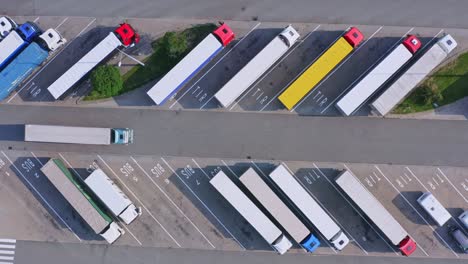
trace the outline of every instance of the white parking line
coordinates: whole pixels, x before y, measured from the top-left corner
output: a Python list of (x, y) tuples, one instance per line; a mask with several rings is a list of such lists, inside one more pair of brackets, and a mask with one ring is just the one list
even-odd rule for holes
[[(229, 234), (239, 245), (244, 251), (245, 249), (245, 248), (240, 242), (232, 233), (220, 220), (218, 217), (207, 208), (210, 212), (212, 215), (218, 222)], [(196, 165), (203, 173), (208, 179), (209, 181), (210, 179), (208, 175), (193, 158), (192, 160)], [(206, 205), (205, 206), (206, 208)]]
[(0, 254), (9, 255), (13, 255), (15, 252), (16, 251), (8, 250), (0, 250)]
[(20, 175), (28, 184), (35, 192), (41, 199), (50, 209), (64, 224), (71, 233), (81, 242), (83, 242), (67, 223), (57, 212), (42, 195), (35, 187), (23, 174), (17, 167), (10, 159), (5, 153), (4, 151), (0, 151)]
[[(179, 97), (179, 99), (174, 102), (169, 108), (170, 109), (181, 99), (200, 81), (220, 62), (236, 47), (252, 32), (259, 26), (260, 26), (261, 23), (259, 22), (241, 39), (215, 63), (212, 67), (208, 69), (208, 71), (203, 74), (196, 82)], [(203, 104), (202, 108), (204, 106)]]
[(14, 260), (14, 256), (0, 256), (0, 260), (12, 260), (10, 261)]
[(83, 28), (75, 38), (68, 42), (67, 42), (63, 48), (61, 48), (59, 52), (55, 53), (55, 55), (31, 77), (29, 79), (11, 98), (6, 102), (9, 103), (24, 89), (24, 88), (28, 86), (30, 82), (34, 80), (47, 66), (53, 61), (77, 38), (90, 26), (96, 21), (96, 18), (95, 18), (84, 28)]
[[(309, 67), (307, 66), (304, 70), (303, 69), (299, 75), (298, 75), (293, 79), (277, 93), (272, 98), (265, 106), (260, 109), (260, 111), (262, 111), (273, 101), (293, 82), (294, 82), (297, 77)], [(301, 42), (300, 44), (296, 46), (293, 50), (297, 48), (299, 46), (304, 43), (307, 38), (312, 35), (312, 33), (319, 29), (321, 25), (319, 25), (311, 31)], [(315, 62), (315, 59), (314, 60)]]
[[(68, 161), (61, 153), (58, 153), (61, 158), (66, 162), (70, 169), (72, 169), (75, 174), (84, 182), (84, 179), (81, 174), (78, 173), (74, 168)], [(125, 224), (121, 225), (124, 227), (137, 242), (138, 243), (142, 246), (142, 244), (140, 241), (131, 231)], [(118, 221), (114, 215), (110, 215), (112, 219), (116, 222), (118, 222)]]
[(448, 178), (444, 172), (439, 168), (436, 169), (444, 176), (444, 177), (455, 190), (464, 200), (467, 204), (468, 202), (467, 198), (455, 187), (455, 186)]
[(96, 155), (104, 164), (114, 175), (119, 181), (132, 195), (139, 203), (148, 213), (154, 220), (164, 231), (173, 241), (178, 247), (182, 247), (181, 246), (178, 241), (174, 238), (162, 224), (151, 212), (146, 206), (135, 194), (120, 178), (115, 172), (105, 161), (100, 155)]
[[(409, 30), (393, 45), (381, 56), (367, 69), (360, 75), (343, 91), (326, 107), (321, 111), (321, 115), (322, 114), (332, 105), (339, 99), (341, 98), (341, 96), (354, 86), (357, 82), (361, 80), (361, 78), (367, 74), (374, 66), (381, 62), (381, 60), (387, 56), (397, 45), (399, 45), (406, 35), (410, 33), (414, 28), (414, 27)], [(377, 32), (375, 32), (375, 33), (371, 35), (371, 37), (364, 42), (356, 51), (358, 50), (368, 42)], [(384, 27), (380, 27), (378, 31), (382, 28)], [(356, 53), (352, 53), (350, 57), (354, 54)], [(343, 63), (347, 61), (349, 58), (343, 62)], [(357, 111), (356, 109), (354, 112)]]
[(344, 227), (331, 213), (320, 201), (305, 185), (304, 183), (300, 181), (296, 175), (292, 172), (286, 164), (287, 163), (283, 162), (282, 163), (289, 171), (293, 176), (302, 186), (314, 199), (327, 213), (339, 226), (356, 244), (366, 255), (370, 255), (369, 254), (359, 242), (352, 236), (350, 232), (345, 229)]
[(38, 17), (32, 21), (35, 23), (40, 19), (40, 18), (41, 17)]
[(0, 239), (0, 243), (16, 243), (16, 239)]
[(44, 164), (39, 160), (35, 154), (31, 151), (32, 152), (30, 152), (33, 156), (38, 162), (41, 166), (44, 166)]
[[(252, 165), (262, 174), (264, 179), (266, 179), (269, 183), (268, 185), (273, 187), (277, 192), (282, 190), (274, 183), (272, 179), (265, 174), (253, 161), (251, 161)], [(323, 235), (315, 229), (315, 234), (319, 235), (324, 242), (325, 240), (325, 242), (330, 249), (336, 254), (338, 253), (335, 249)], [(295, 207), (294, 206), (294, 204), (290, 201), (288, 200), (284, 201), (283, 199), (283, 202), (287, 203), (289, 208)], [(311, 231), (308, 227), (309, 232)]]
[[(313, 31), (311, 31), (300, 41), (284, 56), (271, 67), (270, 68), (260, 79), (256, 80), (254, 84), (237, 100), (233, 103), (233, 105), (229, 108), (229, 112), (230, 111), (246, 96), (265, 78), (283, 61), (298, 47), (311, 35)], [(315, 28), (317, 28), (321, 25), (319, 25)]]
[(314, 163), (313, 164), (314, 166), (327, 181), (338, 193), (353, 209), (361, 218), (363, 221), (367, 223), (370, 228), (375, 232), (377, 236), (379, 236), (386, 245), (398, 256), (400, 255), (395, 251), (394, 247), (389, 244), (386, 239), (381, 236), (380, 234), (373, 226), (361, 213), (349, 200), (342, 192), (342, 191), (337, 188), (328, 178), (325, 173), (323, 173), (321, 169)]
[(56, 30), (66, 22), (69, 18), (70, 17), (66, 17), (55, 29)]
[[(450, 246), (439, 234), (430, 224), (419, 212), (408, 200), (396, 187), (386, 176), (382, 171), (377, 165), (374, 165), (374, 166), (393, 188), (406, 202), (419, 216), (433, 231), (445, 245), (445, 246), (449, 248), (456, 257), (459, 258), (459, 256)], [(421, 247), (419, 243), (418, 244), (414, 238), (413, 239), (417, 244), (420, 249), (427, 255), (425, 256), (429, 256), (425, 250)]]
[(14, 249), (17, 247), (14, 245), (10, 245), (0, 244), (0, 248), (7, 249)]
[(186, 220), (199, 232), (209, 245), (213, 248), (216, 248), (206, 236), (184, 212), (176, 204), (162, 188), (157, 184), (143, 168), (131, 155), (130, 157), (132, 160), (140, 169), (147, 177), (158, 189), (172, 204), (179, 212), (179, 213), (183, 215)]

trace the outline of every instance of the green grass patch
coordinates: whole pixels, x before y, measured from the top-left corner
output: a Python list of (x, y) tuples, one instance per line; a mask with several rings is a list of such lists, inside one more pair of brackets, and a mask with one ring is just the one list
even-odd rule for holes
[(468, 83), (468, 52), (462, 54), (454, 61), (443, 67), (414, 90), (393, 112), (397, 114), (405, 114), (419, 112), (433, 109), (437, 106), (441, 106), (449, 104), (462, 98), (468, 96), (468, 88), (466, 84)]
[(139, 65), (133, 68), (123, 76), (124, 87), (122, 93), (127, 92), (142, 86), (145, 84), (163, 76), (171, 69), (200, 42), (210, 33), (216, 28), (216, 24), (203, 24), (178, 32), (168, 32), (161, 38), (153, 42), (152, 45), (154, 51), (153, 54), (144, 61), (145, 65), (144, 67)]

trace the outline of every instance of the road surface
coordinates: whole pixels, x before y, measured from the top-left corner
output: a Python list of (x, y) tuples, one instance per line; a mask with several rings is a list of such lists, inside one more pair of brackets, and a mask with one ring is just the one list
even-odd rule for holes
[(172, 249), (116, 246), (110, 247), (103, 245), (69, 244), (65, 244), (42, 242), (38, 242), (18, 241), (15, 256), (14, 264), (46, 264), (55, 263), (80, 264), (84, 263), (103, 264), (125, 264), (129, 263), (162, 264), (224, 264), (253, 263), (266, 263), (277, 264), (288, 263), (292, 264), (307, 263), (336, 264), (334, 263), (352, 264), (356, 263), (365, 264), (436, 264), (442, 263), (447, 264), (452, 264), (465, 263), (467, 260), (455, 259), (421, 258), (386, 257), (364, 256), (339, 256), (337, 255), (325, 256), (305, 254), (288, 254), (280, 256), (272, 252), (247, 252), (191, 250), (187, 249)]
[(305, 22), (349, 24), (386, 25), (468, 28), (468, 21), (465, 17), (468, 4), (467, 0), (450, 0), (446, 1), (434, 0), (414, 0), (410, 2), (399, 0), (356, 0), (352, 1), (344, 0), (323, 0), (319, 1), (295, 0), (285, 2), (280, 0), (264, 1), (247, 0), (237, 1), (213, 1), (209, 0), (187, 1), (136, 0), (132, 1), (118, 0), (84, 0), (80, 1), (68, 0), (59, 1), (47, 0), (0, 0), (0, 13), (6, 13), (11, 15), (54, 16), (133, 17), (194, 18), (202, 18), (269, 21)]
[[(270, 114), (249, 112), (191, 111), (167, 111), (148, 108), (144, 109), (100, 108), (10, 105), (1, 105), (0, 110), (0, 149), (25, 150), (32, 151), (73, 152), (130, 155), (148, 155), (229, 158), (235, 159), (284, 160), (361, 163), (380, 163), (416, 165), (468, 166), (468, 122), (460, 121), (425, 120), (406, 120), (359, 117), (343, 118), (301, 116), (289, 114)], [(135, 143), (127, 146), (104, 146), (57, 144), (24, 142), (24, 123), (82, 126), (113, 127), (126, 127), (133, 128), (135, 132)]]

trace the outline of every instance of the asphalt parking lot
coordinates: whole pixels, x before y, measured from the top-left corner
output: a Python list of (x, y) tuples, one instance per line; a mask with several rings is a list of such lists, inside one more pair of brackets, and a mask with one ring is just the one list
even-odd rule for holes
[[(309, 115), (340, 115), (333, 104), (348, 91), (381, 59), (400, 43), (407, 34), (415, 34), (421, 39), (424, 48), (445, 33), (452, 34), (460, 46), (451, 56), (465, 49), (468, 42), (468, 31), (459, 29), (353, 25), (301, 24), (293, 24), (301, 36), (294, 46), (228, 108), (223, 109), (214, 97), (215, 93), (288, 24), (280, 23), (227, 21), (236, 34), (236, 39), (209, 63), (169, 100), (163, 106), (155, 106), (145, 93), (157, 80), (133, 92), (109, 100), (92, 103), (92, 105), (119, 106), (148, 106), (164, 109), (206, 109), (228, 111), (271, 111), (288, 113), (276, 97), (308, 66), (312, 63), (351, 26), (357, 26), (365, 36), (364, 42), (340, 64), (321, 82), (292, 110), (292, 114)], [(57, 29), (68, 41), (64, 47), (53, 54), (46, 63), (16, 90), (4, 103), (54, 102), (53, 98), (46, 90), (48, 86), (76, 61), (109, 33), (122, 19), (103, 19), (76, 17), (13, 17), (19, 23), (29, 20), (35, 21), (44, 29), (51, 27)], [(142, 35), (142, 43), (125, 51), (139, 59), (143, 59), (151, 53), (150, 42), (170, 30), (178, 30), (188, 27), (192, 24), (203, 23), (214, 21), (184, 20), (178, 21), (150, 19), (127, 19)], [(90, 104), (81, 100), (91, 89), (89, 81), (85, 79), (68, 92), (65, 97), (53, 104)], [(137, 63), (117, 52), (109, 63), (116, 64), (120, 61), (125, 71)], [(370, 108), (364, 103), (355, 115), (369, 115)], [(375, 93), (374, 99), (382, 90)]]
[[(40, 168), (50, 157), (61, 158), (74, 174), (84, 179), (96, 168), (101, 168), (115, 181), (136, 205), (142, 208), (143, 213), (134, 223), (124, 227), (126, 232), (115, 244), (122, 245), (240, 251), (245, 250), (272, 251), (269, 247), (253, 229), (211, 186), (208, 182), (220, 169), (235, 180), (248, 168), (252, 167), (271, 185), (267, 176), (278, 164), (282, 163), (293, 172), (296, 178), (329, 213), (351, 239), (351, 243), (341, 252), (335, 250), (319, 235), (322, 245), (316, 252), (320, 254), (395, 256), (400, 255), (373, 225), (369, 223), (334, 183), (334, 178), (345, 168), (351, 170), (360, 180), (383, 204), (418, 244), (418, 249), (412, 256), (442, 258), (468, 258), (465, 254), (461, 253), (447, 233), (447, 225), (439, 228), (415, 201), (423, 192), (430, 191), (447, 208), (453, 217), (448, 224), (459, 226), (456, 217), (468, 207), (468, 181), (466, 168), (425, 167), (397, 165), (320, 163), (287, 161), (231, 160), (140, 156), (136, 157), (65, 153), (2, 151), (0, 158), (2, 208), (0, 230), (3, 236), (19, 239), (73, 242), (106, 243), (93, 233), (41, 173)], [(291, 252), (304, 252), (297, 244)]]

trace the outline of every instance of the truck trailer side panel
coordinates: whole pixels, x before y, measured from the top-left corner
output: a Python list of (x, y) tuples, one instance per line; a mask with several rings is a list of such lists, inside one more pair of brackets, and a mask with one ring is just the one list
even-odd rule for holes
[[(251, 167), (245, 173), (240, 176), (240, 180), (260, 203), (277, 221), (296, 242), (302, 244), (303, 241), (311, 235), (311, 233), (307, 228), (294, 214), (286, 205), (271, 189)], [(307, 250), (311, 252), (315, 250), (321, 243), (314, 237), (316, 243), (310, 247), (306, 247)]]
[(356, 85), (344, 96), (340, 99), (336, 105), (337, 107), (344, 115), (349, 116), (373, 94), (412, 57), (412, 54), (402, 43), (385, 58), (373, 69)]
[(335, 180), (340, 187), (366, 215), (382, 232), (392, 243), (393, 245), (397, 246), (409, 235), (403, 228), (387, 210), (383, 206), (349, 171), (343, 171)]
[[(251, 60), (233, 77), (215, 94), (215, 98), (220, 102), (223, 107), (228, 107), (260, 77), (281, 57), (285, 54), (287, 50), (291, 47), (298, 37), (300, 35), (290, 26), (277, 36), (268, 44)], [(287, 41), (283, 35), (287, 35), (291, 34), (290, 36), (292, 43)]]
[(378, 114), (383, 116), (387, 114), (394, 108), (432, 71), (445, 59), (448, 55), (437, 42), (396, 81), (371, 104), (372, 109), (378, 113)]
[(109, 145), (111, 140), (111, 132), (109, 128), (80, 127), (44, 125), (29, 125), (25, 125), (25, 141), (40, 142), (61, 143), (84, 144)]
[(10, 64), (0, 72), (0, 100), (4, 99), (25, 79), (39, 66), (45, 61), (48, 56), (48, 52), (42, 49), (39, 45), (35, 43), (31, 43), (28, 47), (19, 54)]
[(112, 31), (105, 39), (100, 42), (91, 50), (61, 76), (53, 83), (47, 88), (56, 100), (76, 83), (112, 52), (118, 47), (122, 45), (121, 41), (117, 37)]
[(336, 223), (315, 200), (299, 183), (294, 177), (283, 165), (279, 165), (276, 169), (271, 172), (269, 176), (275, 183), (286, 195), (305, 217), (317, 228), (319, 232), (339, 250), (343, 249), (349, 242), (349, 238), (344, 234), (343, 234), (341, 229)]
[(27, 44), (22, 38), (16, 31), (11, 31), (7, 36), (7, 37), (3, 39), (0, 43), (0, 69), (6, 66), (11, 59), (20, 51), (23, 46)]
[(342, 36), (321, 56), (306, 70), (282, 93), (278, 98), (285, 107), (290, 110), (308, 93), (324, 78), (348, 55), (352, 52), (353, 48)]
[(285, 253), (292, 245), (284, 236), (274, 223), (244, 194), (221, 170), (210, 181), (211, 185), (240, 213), (269, 244), (274, 246), (281, 254)]
[(97, 234), (101, 233), (112, 221), (110, 217), (106, 215), (78, 185), (71, 174), (61, 161), (57, 159), (50, 159), (41, 169), (42, 172), (78, 213), (88, 224), (93, 230)]
[(213, 34), (210, 34), (191, 51), (159, 81), (150, 89), (147, 93), (157, 105), (161, 105), (176, 92), (201, 69), (217, 54), (221, 51), (223, 47), (221, 43)]

